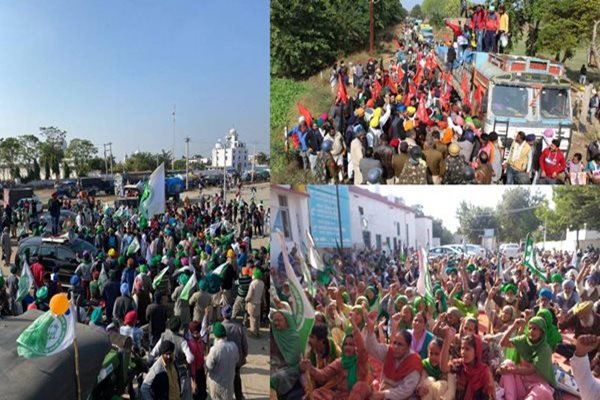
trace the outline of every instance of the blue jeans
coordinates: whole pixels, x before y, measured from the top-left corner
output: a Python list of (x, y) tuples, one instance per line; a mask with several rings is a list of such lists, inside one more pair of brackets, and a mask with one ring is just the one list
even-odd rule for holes
[(476, 31), (477, 37), (477, 48), (476, 48), (478, 52), (482, 52), (483, 50), (483, 32), (482, 30), (478, 30)]
[(61, 216), (51, 216), (52, 228), (52, 233), (53, 235), (57, 235), (58, 234), (59, 226), (59, 217)]

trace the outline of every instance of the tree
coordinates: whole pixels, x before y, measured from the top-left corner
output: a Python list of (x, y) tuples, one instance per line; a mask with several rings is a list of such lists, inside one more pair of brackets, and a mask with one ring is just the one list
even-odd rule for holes
[(412, 211), (414, 212), (417, 217), (421, 217), (425, 215), (423, 210), (423, 206), (420, 204), (416, 204), (411, 206)]
[(2, 163), (9, 169), (11, 178), (16, 179), (20, 178), (20, 167), (18, 162), (19, 156), (21, 153), (21, 145), (18, 139), (14, 137), (9, 137), (0, 139), (0, 159)]
[(27, 171), (27, 175), (24, 180), (27, 181), (40, 179), (40, 168), (37, 161), (40, 157), (40, 140), (35, 135), (29, 134), (18, 136), (18, 139), (20, 146), (19, 162), (21, 162)]
[(442, 26), (445, 18), (459, 17), (460, 7), (460, 0), (424, 0), (421, 6), (421, 11), (423, 16), (429, 18), (431, 24), (435, 26)]
[(550, 210), (547, 208), (540, 210), (540, 217), (546, 218), (549, 228), (554, 231), (558, 231), (567, 229), (577, 231), (577, 242), (579, 242), (579, 231), (585, 227), (588, 229), (600, 230), (600, 221), (597, 216), (597, 205), (600, 201), (600, 192), (597, 188), (590, 186), (555, 186), (553, 189), (553, 201), (555, 205), (554, 210)]
[(421, 6), (418, 4), (417, 4), (411, 9), (410, 14), (410, 16), (416, 19), (421, 19), (422, 17), (422, 13)]
[(496, 209), (497, 220), (499, 225), (499, 239), (506, 242), (519, 242), (526, 237), (528, 233), (536, 231), (542, 222), (536, 214), (534, 207), (540, 207), (543, 203), (544, 197), (537, 193), (531, 193), (528, 188), (522, 187), (515, 187), (505, 191)]
[(97, 154), (98, 150), (90, 140), (74, 138), (70, 142), (65, 153), (66, 157), (70, 158), (74, 168), (75, 172), (79, 177), (86, 176), (90, 169), (89, 161)]
[(66, 179), (70, 178), (71, 172), (71, 168), (68, 162), (64, 161), (63, 164), (62, 168), (64, 176), (65, 180)]
[(480, 237), (486, 229), (494, 229), (496, 232), (498, 228), (498, 222), (494, 210), (489, 207), (485, 207), (475, 206), (462, 200), (456, 212), (456, 215), (459, 221), (459, 233), (463, 234), (468, 238), (469, 242), (478, 243)]
[(256, 164), (263, 165), (268, 164), (269, 162), (269, 157), (263, 152), (258, 152), (255, 156), (255, 160)]
[(40, 127), (40, 134), (45, 140), (40, 147), (40, 156), (46, 172), (46, 179), (51, 179), (50, 172), (54, 173), (56, 177), (60, 177), (60, 164), (64, 158), (67, 145), (66, 137), (67, 132), (55, 127)]
[(175, 160), (174, 165), (175, 169), (178, 170), (184, 170), (186, 167), (186, 160), (184, 159), (177, 159), (179, 160)]
[[(105, 159), (101, 157), (96, 156), (91, 158), (88, 160), (89, 171), (99, 171), (103, 173), (107, 173)], [(113, 166), (115, 164), (114, 160), (113, 162)]]
[(440, 219), (433, 219), (432, 226), (432, 235), (435, 239), (435, 237), (440, 238), (440, 244), (443, 245), (448, 244), (452, 244), (454, 240), (453, 235), (448, 229), (443, 226), (443, 221)]

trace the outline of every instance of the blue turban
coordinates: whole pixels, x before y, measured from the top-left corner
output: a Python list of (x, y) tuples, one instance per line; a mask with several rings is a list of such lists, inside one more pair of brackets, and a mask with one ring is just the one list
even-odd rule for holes
[(546, 288), (544, 288), (540, 290), (539, 295), (540, 298), (547, 298), (548, 300), (552, 300), (554, 296), (550, 289)]
[(125, 282), (121, 284), (120, 289), (121, 294), (124, 295), (129, 294), (129, 287), (128, 283)]

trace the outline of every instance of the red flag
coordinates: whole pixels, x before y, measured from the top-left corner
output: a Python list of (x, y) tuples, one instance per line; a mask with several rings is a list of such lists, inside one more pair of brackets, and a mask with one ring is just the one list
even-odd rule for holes
[(455, 36), (458, 36), (462, 34), (461, 30), (459, 26), (451, 23), (448, 21), (445, 22), (445, 23), (447, 27), (451, 29), (453, 32)]
[(417, 72), (414, 80), (418, 88), (419, 85), (420, 86), (423, 76), (423, 69), (417, 63)]
[(425, 105), (425, 96), (422, 96), (419, 102), (416, 114), (417, 117), (422, 123), (427, 124), (429, 123), (429, 119)]
[(312, 127), (312, 117), (309, 111), (298, 101), (297, 104), (298, 110), (300, 114), (304, 117), (307, 124), (307, 126)]
[(474, 94), (474, 101), (476, 102), (478, 110), (478, 112), (481, 110), (482, 106), (483, 91), (481, 87), (482, 86), (477, 85)]
[(405, 74), (403, 69), (402, 66), (398, 66), (397, 68), (398, 82), (402, 83)]
[(396, 85), (391, 78), (390, 75), (386, 74), (384, 78), (384, 86), (386, 86), (390, 88), (391, 93), (396, 94), (397, 94), (397, 89)]
[(417, 91), (417, 88), (413, 85), (415, 84), (411, 84), (410, 86), (409, 84), (409, 92), (407, 96), (405, 98), (405, 106), (409, 107), (412, 98), (416, 95)]
[(346, 104), (348, 99), (347, 94), (346, 88), (341, 75), (342, 74), (338, 74), (338, 88), (336, 100), (340, 100), (343, 104)]
[(470, 106), (470, 92), (467, 77), (464, 73), (462, 78), (461, 85), (461, 89), (463, 92), (463, 102), (468, 105)]
[(400, 49), (401, 47), (401, 46), (398, 40), (394, 36), (393, 43), (396, 49)]
[(382, 87), (378, 80), (375, 80), (373, 84), (373, 88), (372, 99), (375, 101), (379, 96), (380, 90), (381, 92)]

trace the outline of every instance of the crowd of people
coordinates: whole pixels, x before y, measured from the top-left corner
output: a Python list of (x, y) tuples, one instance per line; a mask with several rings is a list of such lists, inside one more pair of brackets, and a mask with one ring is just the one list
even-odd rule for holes
[(591, 141), (584, 154), (576, 151), (570, 158), (561, 147), (561, 135), (556, 129), (546, 128), (543, 134), (521, 131), (513, 139), (503, 140), (497, 132), (485, 132), (482, 127), (482, 110), (483, 92), (474, 89), (473, 104), (467, 99), (461, 100), (458, 90), (470, 93), (469, 82), (465, 81), (458, 86), (450, 71), (471, 58), (475, 50), (497, 51), (497, 44), (508, 31), (508, 16), (501, 6), (499, 13), (476, 6), (463, 26), (446, 22), (453, 32), (446, 46), (445, 60), (440, 61), (440, 55), (435, 54), (432, 41), (421, 40), (409, 22), (395, 40), (396, 55), (388, 60), (370, 58), (366, 64), (338, 62), (332, 67), (330, 79), (332, 90), (336, 95), (335, 101), (329, 110), (314, 117), (300, 104), (298, 123), (287, 134), (288, 146), (301, 168), (311, 173), (316, 183), (386, 184), (536, 184), (600, 184), (600, 155), (598, 137)]
[[(298, 399), (304, 396), (316, 399), (504, 399), (508, 400), (569, 398), (578, 385), (578, 395), (585, 400), (597, 399), (600, 392), (600, 282), (600, 252), (593, 251), (571, 255), (555, 251), (544, 251), (539, 261), (540, 274), (523, 265), (523, 257), (507, 258), (496, 253), (483, 256), (437, 257), (425, 269), (416, 252), (405, 254), (366, 250), (333, 255), (324, 270), (311, 274), (316, 290), (311, 297), (307, 280), (303, 282), (308, 300), (315, 311), (315, 318), (306, 349), (301, 345), (294, 314), (298, 299), (291, 296), (287, 277), (277, 265), (271, 268), (271, 322), (272, 398)], [(430, 282), (430, 290), (420, 288), (419, 272), (426, 270)], [(290, 255), (290, 262), (298, 266), (299, 260)]]
[[(50, 300), (55, 294), (66, 291), (75, 308), (77, 321), (105, 334), (115, 333), (132, 338), (135, 368), (129, 390), (144, 399), (244, 399), (239, 369), (247, 363), (248, 337), (259, 338), (260, 324), (267, 322), (268, 274), (269, 247), (254, 245), (255, 241), (267, 235), (256, 216), (265, 215), (265, 205), (255, 200), (255, 191), (242, 196), (243, 187), (239, 186), (236, 194), (227, 201), (220, 194), (204, 195), (193, 204), (188, 197), (178, 204), (168, 200), (165, 213), (147, 218), (136, 208), (122, 206), (117, 208), (93, 198), (61, 199), (54, 193), (47, 204), (51, 219), (45, 220), (23, 209), (16, 210), (21, 222), (27, 222), (25, 235), (51, 237), (74, 243), (83, 238), (94, 250), (78, 251), (78, 265), (73, 272), (47, 265), (47, 255), (24, 249), (15, 263), (11, 257), (9, 228), (14, 222), (3, 220), (4, 235), (8, 236), (8, 245), (3, 247), (5, 264), (10, 270), (9, 276), (0, 275), (0, 313), (2, 317), (19, 315), (33, 309), (48, 311)], [(19, 282), (28, 267), (35, 281), (28, 292), (21, 294)], [(72, 210), (76, 216), (74, 220), (60, 218), (60, 210)], [(69, 272), (68, 283), (60, 278)], [(14, 211), (5, 210), (5, 216)]]

